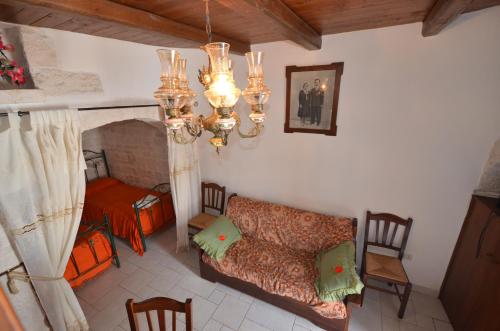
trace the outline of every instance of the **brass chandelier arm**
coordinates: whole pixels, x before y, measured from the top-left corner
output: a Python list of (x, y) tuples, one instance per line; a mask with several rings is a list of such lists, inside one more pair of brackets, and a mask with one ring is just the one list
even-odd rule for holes
[(240, 125), (237, 125), (237, 131), (240, 137), (243, 138), (253, 138), (258, 136), (261, 132), (263, 125), (259, 123), (256, 123), (254, 127), (247, 133), (245, 133), (241, 132), (240, 127)]
[(194, 125), (188, 122), (185, 123), (185, 125), (186, 129), (189, 134), (190, 135), (194, 137), (200, 137), (202, 133), (203, 132), (201, 123), (202, 123), (203, 116), (200, 116), (200, 117), (196, 119), (196, 123)]

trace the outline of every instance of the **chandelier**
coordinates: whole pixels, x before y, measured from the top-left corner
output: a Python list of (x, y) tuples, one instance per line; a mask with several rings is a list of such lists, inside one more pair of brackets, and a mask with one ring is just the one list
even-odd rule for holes
[[(264, 83), (263, 66), (263, 52), (249, 52), (245, 54), (248, 66), (248, 86), (241, 92), (234, 82), (232, 64), (229, 58), (229, 44), (222, 42), (211, 42), (211, 29), (208, 4), (208, 0), (204, 0), (206, 25), (209, 43), (201, 47), (208, 54), (209, 60), (208, 68), (204, 66), (199, 72), (198, 80), (204, 87), (204, 95), (207, 99), (212, 109), (211, 115), (207, 117), (193, 114), (192, 108), (195, 103), (196, 93), (190, 88), (186, 73), (187, 67), (187, 59), (181, 59), (178, 50), (162, 49), (157, 50), (161, 65), (161, 85), (153, 95), (165, 113), (165, 124), (173, 136), (175, 142), (181, 144), (188, 144), (194, 142), (204, 131), (208, 131), (214, 135), (208, 140), (219, 152), (219, 148), (227, 145), (229, 135), (235, 127), (241, 138), (253, 138), (260, 134), (265, 118), (263, 107), (268, 100), (271, 92)], [(254, 124), (249, 132), (244, 133), (240, 131), (241, 120), (234, 108), (241, 94), (251, 108), (250, 119)]]

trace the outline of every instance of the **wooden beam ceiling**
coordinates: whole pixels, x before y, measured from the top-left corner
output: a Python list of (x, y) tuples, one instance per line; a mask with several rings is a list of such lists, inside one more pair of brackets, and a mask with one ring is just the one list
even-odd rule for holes
[(234, 12), (239, 12), (243, 11), (248, 15), (256, 15), (256, 12), (264, 15), (271, 19), (274, 24), (273, 28), (278, 30), (281, 35), (287, 39), (292, 41), (300, 45), (309, 50), (316, 50), (321, 48), (322, 40), (320, 34), (286, 5), (280, 0), (269, 1), (263, 0), (216, 0), (220, 3)]
[[(171, 36), (177, 38), (191, 41), (201, 46), (206, 43), (207, 37), (205, 30), (201, 29), (141, 10), (123, 5), (107, 0), (74, 0), (70, 1), (52, 0), (3, 0), (0, 2), (15, 5), (23, 5), (37, 8), (47, 11), (47, 9), (60, 13), (65, 14), (77, 15), (81, 17), (104, 22), (111, 22), (119, 25)], [(231, 44), (231, 51), (241, 54), (250, 51), (250, 44), (246, 43), (214, 33), (213, 36), (213, 41), (224, 41)]]
[[(493, 6), (500, 5), (500, 0), (313, 0), (210, 0), (210, 14), (214, 41), (224, 41), (231, 44), (231, 51), (241, 54), (250, 50), (250, 44), (254, 44), (285, 40), (290, 40), (307, 49), (321, 49), (321, 35), (377, 28), (410, 23), (423, 22), (422, 35), (427, 36), (435, 35), (460, 14)], [(206, 43), (204, 4), (203, 0), (0, 0), (0, 21), (70, 31), (164, 47), (198, 47)]]
[(474, 0), (437, 0), (436, 2), (423, 21), (422, 34), (424, 37), (436, 35), (440, 32), (457, 17), (467, 10), (467, 9), (471, 4)]

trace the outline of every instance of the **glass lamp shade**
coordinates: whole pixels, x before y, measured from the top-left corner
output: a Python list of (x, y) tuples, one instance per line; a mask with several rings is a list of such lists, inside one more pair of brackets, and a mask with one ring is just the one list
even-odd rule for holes
[(234, 106), (240, 97), (241, 90), (237, 88), (234, 82), (229, 57), (228, 58), (230, 45), (226, 43), (221, 42), (217, 43), (208, 43), (204, 48), (208, 54), (210, 59), (210, 70), (211, 80), (208, 88), (204, 93), (212, 106), (216, 108), (227, 107), (229, 108)]
[(159, 57), (161, 66), (161, 75), (160, 77), (162, 84), (154, 94), (155, 98), (162, 108), (167, 109), (178, 109), (184, 106), (186, 101), (186, 92), (180, 88), (179, 79), (179, 54), (176, 50), (161, 49), (157, 51)]
[(178, 78), (179, 74), (179, 54), (177, 51), (169, 49), (158, 49), (157, 53), (159, 57), (161, 66), (161, 78)]
[(185, 59), (179, 59), (179, 87), (184, 91), (184, 95), (185, 99), (184, 106), (191, 107), (193, 106), (195, 100), (196, 94), (189, 86), (189, 82), (187, 78), (187, 60)]
[(208, 55), (210, 60), (210, 69), (211, 73), (226, 73), (230, 71), (229, 50), (230, 46), (228, 43), (220, 42), (213, 43), (205, 44), (204, 48)]
[(237, 102), (240, 96), (241, 90), (237, 88), (234, 82), (232, 75), (229, 73), (219, 73), (217, 74), (212, 74), (212, 80), (208, 89), (204, 93), (208, 100), (211, 105), (215, 108), (223, 108), (221, 107), (229, 108), (234, 106)]
[(268, 87), (263, 82), (264, 77), (263, 72), (263, 52), (249, 52), (245, 54), (248, 66), (248, 80), (249, 84), (247, 88), (246, 87), (242, 94), (248, 104), (253, 105), (261, 105), (265, 104), (268, 100), (271, 93)]
[(246, 52), (245, 55), (247, 61), (249, 74), (248, 72), (248, 74), (249, 78), (254, 77), (264, 78), (263, 77), (263, 57), (264, 53), (262, 52)]

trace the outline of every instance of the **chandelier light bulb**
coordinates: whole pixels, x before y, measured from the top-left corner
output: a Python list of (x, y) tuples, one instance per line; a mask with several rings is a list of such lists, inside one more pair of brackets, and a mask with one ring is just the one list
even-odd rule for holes
[[(240, 138), (252, 138), (259, 135), (266, 116), (263, 111), (264, 105), (269, 99), (271, 92), (264, 83), (263, 52), (249, 52), (245, 54), (248, 66), (248, 85), (243, 92), (236, 86), (233, 76), (234, 64), (229, 57), (230, 44), (222, 42), (210, 42), (203, 47), (209, 57), (209, 67), (204, 66), (199, 70), (198, 79), (205, 89), (204, 94), (212, 108), (212, 114), (207, 117), (194, 115), (192, 109), (195, 102), (196, 93), (190, 88), (187, 73), (187, 59), (181, 59), (177, 50), (161, 49), (157, 51), (161, 65), (161, 86), (155, 91), (154, 96), (166, 115), (164, 123), (167, 128), (175, 133), (173, 136), (176, 143), (183, 144), (193, 142), (202, 134), (203, 130), (213, 133), (213, 137), (209, 139), (209, 143), (216, 148), (218, 153), (220, 147), (227, 146), (229, 134), (236, 126)], [(250, 120), (254, 123), (254, 127), (247, 133), (241, 133), (240, 128), (240, 117), (233, 109), (239, 99), (241, 94), (251, 108)], [(205, 1), (205, 9), (206, 29), (209, 41), (212, 37), (209, 16), (208, 1)], [(184, 134), (189, 134), (193, 139), (185, 139)]]

